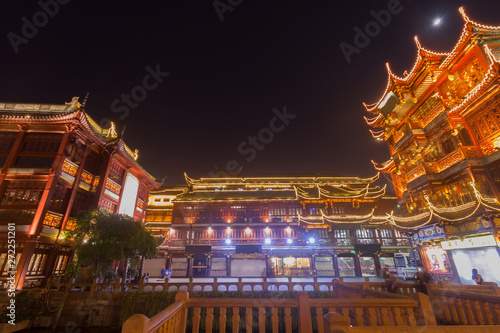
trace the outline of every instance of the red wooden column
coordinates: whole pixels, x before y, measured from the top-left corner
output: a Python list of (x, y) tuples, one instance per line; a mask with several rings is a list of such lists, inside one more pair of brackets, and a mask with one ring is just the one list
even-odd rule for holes
[(15, 278), (16, 284), (16, 289), (18, 290), (22, 289), (31, 258), (36, 248), (38, 236), (43, 228), (42, 219), (46, 212), (49, 204), (54, 192), (57, 181), (57, 176), (60, 174), (65, 156), (64, 152), (72, 133), (68, 131), (64, 134), (57, 154), (42, 196), (31, 225), (28, 231), (28, 238), (26, 242), (18, 264)]
[(63, 231), (65, 227), (72, 209), (72, 207), (74, 203), (81, 178), (82, 173), (90, 150), (92, 145), (88, 143), (86, 143), (84, 154), (79, 167), (75, 176), (75, 180), (72, 187), (72, 191), (65, 214), (64, 214), (59, 234)]

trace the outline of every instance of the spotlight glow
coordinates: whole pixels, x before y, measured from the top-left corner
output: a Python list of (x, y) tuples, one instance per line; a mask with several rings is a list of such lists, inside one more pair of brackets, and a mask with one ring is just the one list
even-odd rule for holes
[(287, 244), (292, 244), (293, 240), (290, 238), (287, 239)]
[(271, 239), (269, 238), (265, 238), (265, 244), (269, 245), (270, 243), (271, 245)]
[(227, 245), (230, 245), (232, 241), (230, 240), (232, 239), (226, 239), (225, 242)]
[(309, 242), (310, 244), (314, 244), (315, 242), (315, 238), (311, 237), (310, 239), (309, 237)]
[(439, 26), (441, 24), (441, 20), (440, 18), (436, 18), (433, 22), (434, 27), (435, 26)]

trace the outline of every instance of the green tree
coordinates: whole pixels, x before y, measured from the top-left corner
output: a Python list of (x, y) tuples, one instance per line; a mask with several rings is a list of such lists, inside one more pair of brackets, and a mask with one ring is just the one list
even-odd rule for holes
[(125, 261), (129, 259), (137, 261), (140, 256), (154, 256), (157, 252), (157, 246), (154, 236), (139, 222), (134, 220), (128, 216), (110, 213), (106, 211), (93, 210), (80, 212), (76, 219), (76, 225), (75, 229), (67, 234), (67, 237), (72, 238), (75, 243), (74, 247), (78, 260), (78, 264), (86, 266), (91, 265), (94, 274), (106, 272), (114, 261)]

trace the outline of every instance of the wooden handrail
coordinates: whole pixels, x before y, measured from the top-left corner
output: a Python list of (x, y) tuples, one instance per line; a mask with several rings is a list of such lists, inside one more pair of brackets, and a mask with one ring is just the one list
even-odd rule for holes
[[(186, 328), (188, 308), (192, 309), (192, 332), (197, 333), (202, 329), (210, 333), (214, 319), (214, 309), (219, 309), (220, 314), (218, 320), (220, 330), (225, 332), (228, 320), (232, 323), (233, 332), (237, 332), (241, 320), (246, 325), (247, 331), (251, 330), (255, 319), (259, 326), (259, 331), (265, 330), (266, 321), (265, 317), (266, 309), (272, 312), (271, 324), (273, 332), (278, 332), (279, 322), (278, 309), (284, 309), (282, 321), (287, 333), (292, 331), (292, 309), (297, 309), (299, 333), (312, 333), (313, 321), (318, 327), (318, 332), (323, 332), (323, 321), (322, 316), (324, 309), (340, 312), (343, 316), (350, 319), (350, 325), (357, 326), (377, 326), (381, 323), (385, 326), (434, 326), (436, 323), (428, 297), (423, 294), (419, 293), (410, 298), (401, 295), (397, 298), (375, 299), (358, 298), (310, 299), (307, 293), (301, 292), (296, 299), (288, 299), (216, 298), (189, 298), (188, 292), (178, 292), (175, 303), (150, 319), (142, 315), (137, 314), (132, 316), (124, 323), (122, 333), (144, 333), (163, 332), (184, 333)], [(364, 286), (365, 291), (372, 292), (382, 295), (387, 293), (371, 290)], [(317, 309), (315, 317), (311, 316), (311, 308)], [(244, 309), (245, 317), (240, 317), (240, 309)], [(228, 309), (233, 314), (229, 318), (226, 313)], [(207, 326), (202, 328), (200, 326), (204, 321)], [(200, 311), (204, 308), (205, 312)], [(347, 288), (356, 288), (351, 286)]]
[(187, 308), (186, 304), (189, 298), (189, 293), (182, 291), (176, 295), (175, 302), (165, 309), (150, 319), (141, 314), (136, 314), (127, 319), (124, 323), (122, 329), (122, 333), (150, 333), (161, 332), (184, 333), (185, 331), (187, 319)]
[(500, 304), (500, 296), (482, 293), (463, 291), (452, 290), (442, 289), (437, 288), (432, 290), (432, 293), (435, 295), (452, 297), (461, 298), (466, 298), (475, 300), (483, 302), (489, 302), (496, 303)]
[(285, 299), (271, 298), (267, 299), (257, 298), (190, 298), (187, 303), (188, 307), (234, 307), (232, 306), (250, 307), (298, 307), (298, 299)]
[(500, 325), (500, 296), (454, 289), (445, 289), (435, 285), (428, 285), (428, 291), (430, 300), (433, 307), (434, 313), (439, 323), (448, 325), (452, 324), (473, 325)]
[(163, 324), (173, 318), (177, 313), (179, 311), (186, 305), (183, 301), (176, 301), (164, 310), (156, 315), (149, 319), (149, 332), (154, 332), (160, 328)]

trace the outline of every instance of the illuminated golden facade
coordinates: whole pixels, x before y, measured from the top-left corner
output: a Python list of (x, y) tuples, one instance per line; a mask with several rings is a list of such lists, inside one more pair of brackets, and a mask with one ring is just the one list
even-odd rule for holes
[[(174, 277), (275, 276), (335, 276), (348, 277), (380, 275), (383, 268), (395, 268), (394, 253), (410, 251), (408, 239), (390, 226), (369, 226), (365, 224), (389, 213), (394, 209), (396, 198), (385, 193), (385, 188), (373, 185), (379, 175), (370, 178), (346, 177), (286, 177), (210, 178), (192, 179), (186, 175), (187, 188), (173, 199), (171, 223), (160, 250), (166, 253)], [(153, 210), (163, 204), (162, 189), (150, 194), (147, 221), (152, 221), (156, 215)], [(160, 210), (160, 214), (164, 214), (165, 208)]]
[[(401, 76), (394, 74), (387, 63), (388, 81), (385, 91), (378, 102), (364, 106), (374, 116), (364, 119), (375, 129), (370, 131), (375, 139), (388, 142), (391, 158), (383, 163), (373, 163), (378, 171), (390, 173), (403, 215), (393, 224), (403, 230), (410, 231), (419, 247), (423, 265), (438, 279), (454, 279), (463, 283), (472, 283), (470, 276), (470, 267), (460, 262), (468, 262), (471, 267), (476, 267), (492, 281), (500, 282), (500, 277), (484, 264), (486, 256), (478, 254), (481, 249), (500, 266), (500, 258), (497, 244), (500, 225), (498, 217), (500, 193), (500, 26), (488, 26), (473, 21), (466, 15), (464, 8), (459, 9), (464, 21), (464, 28), (459, 40), (451, 51), (446, 53), (435, 52), (424, 48), (416, 36), (417, 58), (412, 69)], [(471, 239), (476, 236), (493, 238), (494, 242), (486, 242), (483, 247), (469, 245), (481, 243), (478, 237), (466, 242), (469, 247), (461, 245), (444, 249), (441, 243), (450, 240)]]

